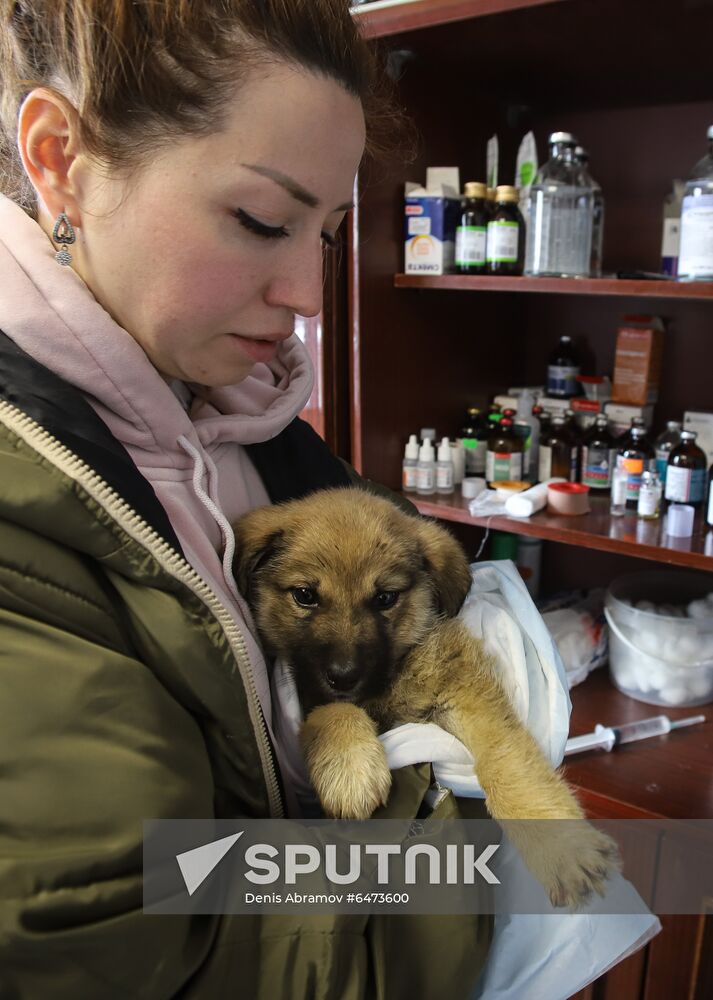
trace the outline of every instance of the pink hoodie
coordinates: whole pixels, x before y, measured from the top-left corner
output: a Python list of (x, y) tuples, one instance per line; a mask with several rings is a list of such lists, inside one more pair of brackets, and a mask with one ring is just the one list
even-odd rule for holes
[(201, 390), (200, 399), (181, 383), (168, 384), (155, 369), (138, 343), (99, 305), (77, 273), (55, 262), (53, 247), (40, 227), (9, 199), (0, 195), (0, 328), (26, 353), (80, 390), (152, 486), (166, 512), (188, 560), (232, 614), (244, 634), (268, 728), (273, 732), (270, 686), (265, 661), (255, 639), (251, 616), (236, 588), (229, 566), (234, 544), (230, 523), (249, 509), (270, 503), (264, 487), (242, 445), (272, 439), (300, 412), (310, 396), (314, 377), (307, 351), (295, 335), (279, 346), (277, 358), (271, 365), (256, 364), (250, 376), (234, 387)]

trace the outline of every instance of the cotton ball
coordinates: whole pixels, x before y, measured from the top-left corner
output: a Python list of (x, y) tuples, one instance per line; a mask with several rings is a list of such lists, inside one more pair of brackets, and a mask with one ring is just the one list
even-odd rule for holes
[(640, 600), (636, 606), (638, 610), (651, 613), (656, 613), (656, 607), (653, 602), (645, 600)]
[(705, 619), (711, 617), (713, 612), (707, 600), (693, 600), (688, 606), (688, 617), (695, 619)]
[(668, 617), (673, 617), (677, 615), (677, 609), (674, 605), (670, 604), (665, 604), (660, 606), (660, 615)]
[(659, 652), (660, 644), (660, 638), (655, 629), (648, 632), (643, 632), (638, 635), (637, 640), (637, 644), (640, 649), (649, 654), (655, 655)]
[(686, 665), (690, 665), (698, 661), (700, 654), (700, 645), (695, 635), (688, 634), (681, 637), (676, 645), (676, 661)]
[(713, 605), (713, 591), (707, 595), (705, 599), (707, 603)]
[(690, 698), (690, 694), (686, 686), (679, 684), (677, 685), (673, 684), (664, 688), (660, 692), (660, 696), (662, 700), (671, 705), (680, 705)]
[(708, 676), (703, 676), (692, 679), (688, 686), (690, 690), (692, 697), (696, 699), (701, 699), (713, 697), (713, 675), (709, 674)]

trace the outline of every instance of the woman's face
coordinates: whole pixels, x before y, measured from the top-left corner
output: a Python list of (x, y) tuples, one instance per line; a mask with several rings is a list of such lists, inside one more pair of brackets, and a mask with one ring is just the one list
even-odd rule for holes
[(187, 137), (162, 150), (129, 183), (106, 177), (78, 159), (73, 168), (80, 213), (80, 241), (72, 248), (75, 268), (110, 315), (135, 338), (161, 374), (210, 386), (233, 385), (247, 376), (255, 362), (272, 360), (279, 342), (292, 334), (295, 315), (313, 316), (322, 308), (323, 246), (331, 240), (351, 203), (355, 174), (363, 152), (365, 132), (361, 103), (334, 81), (278, 63), (252, 75), (240, 88), (221, 132), (205, 137)]

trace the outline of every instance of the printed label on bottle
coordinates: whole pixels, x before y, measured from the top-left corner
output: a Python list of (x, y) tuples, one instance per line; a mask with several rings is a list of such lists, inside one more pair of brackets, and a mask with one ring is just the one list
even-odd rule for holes
[(626, 480), (626, 502), (629, 503), (634, 502), (638, 503), (641, 485), (642, 472), (635, 473), (627, 471)]
[(548, 394), (558, 396), (570, 396), (576, 394), (577, 390), (577, 378), (580, 372), (580, 368), (573, 366), (564, 366), (548, 365), (547, 388)]
[(661, 256), (661, 272), (675, 278), (677, 270), (680, 242), (680, 218), (665, 218), (664, 221)]
[(593, 490), (610, 488), (611, 482), (610, 449), (599, 447), (583, 446), (582, 459), (582, 472), (581, 483), (588, 486)]
[[(709, 491), (708, 503), (707, 516), (707, 523), (713, 527), (713, 480), (711, 480)], [(713, 539), (713, 532), (708, 536)]]
[(522, 473), (522, 453), (494, 452), (488, 449), (486, 464), (486, 479), (490, 482), (517, 480), (521, 479)]
[(660, 449), (657, 449), (656, 454), (655, 469), (663, 485), (665, 486), (669, 453), (670, 455), (670, 450), (664, 451)]
[(550, 446), (545, 445), (541, 445), (539, 453), (538, 472), (538, 481), (542, 482), (551, 478), (552, 456), (552, 450)]
[(683, 199), (681, 220), (679, 265), (678, 269), (679, 277), (686, 278), (699, 278), (713, 275), (713, 194), (698, 195), (688, 195)]
[(659, 486), (642, 485), (640, 489), (637, 510), (638, 515), (642, 517), (651, 517), (656, 515), (658, 511), (660, 496)]
[(517, 222), (501, 221), (493, 221), (488, 224), (487, 241), (487, 258), (489, 262), (498, 263), (517, 263), (518, 257), (518, 248), (519, 226)]
[(465, 439), (460, 439), (465, 450), (465, 471), (466, 475), (481, 475), (485, 472), (487, 445), (487, 441), (483, 440), (481, 441), (474, 438), (469, 438)]
[(486, 259), (487, 241), (487, 227), (461, 226), (456, 229), (455, 258), (456, 265), (471, 265), (484, 267)]
[(693, 470), (669, 465), (667, 473), (665, 496), (667, 500), (686, 503), (697, 503), (703, 500), (705, 487), (705, 471), (701, 469)]
[(417, 487), (417, 465), (404, 465), (402, 468), (402, 486), (405, 491), (414, 491)]
[(436, 469), (436, 488), (442, 490), (453, 490), (454, 474), (452, 463), (438, 463)]
[(434, 488), (434, 483), (435, 477), (433, 464), (417, 466), (417, 491), (427, 493), (433, 492)]

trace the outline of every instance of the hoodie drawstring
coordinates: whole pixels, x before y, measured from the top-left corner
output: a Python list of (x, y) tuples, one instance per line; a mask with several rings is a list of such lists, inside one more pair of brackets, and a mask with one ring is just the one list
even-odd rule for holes
[[(206, 451), (205, 460), (198, 449), (184, 435), (180, 435), (176, 442), (192, 459), (194, 464), (192, 482), (195, 494), (214, 519), (220, 529), (223, 541), (223, 549), (222, 564), (225, 580), (235, 600), (240, 604), (241, 598), (232, 571), (232, 564), (235, 551), (235, 537), (231, 526), (214, 499), (209, 495), (211, 491), (217, 498), (217, 467)], [(208, 474), (209, 494), (204, 490), (202, 483), (206, 470)]]

